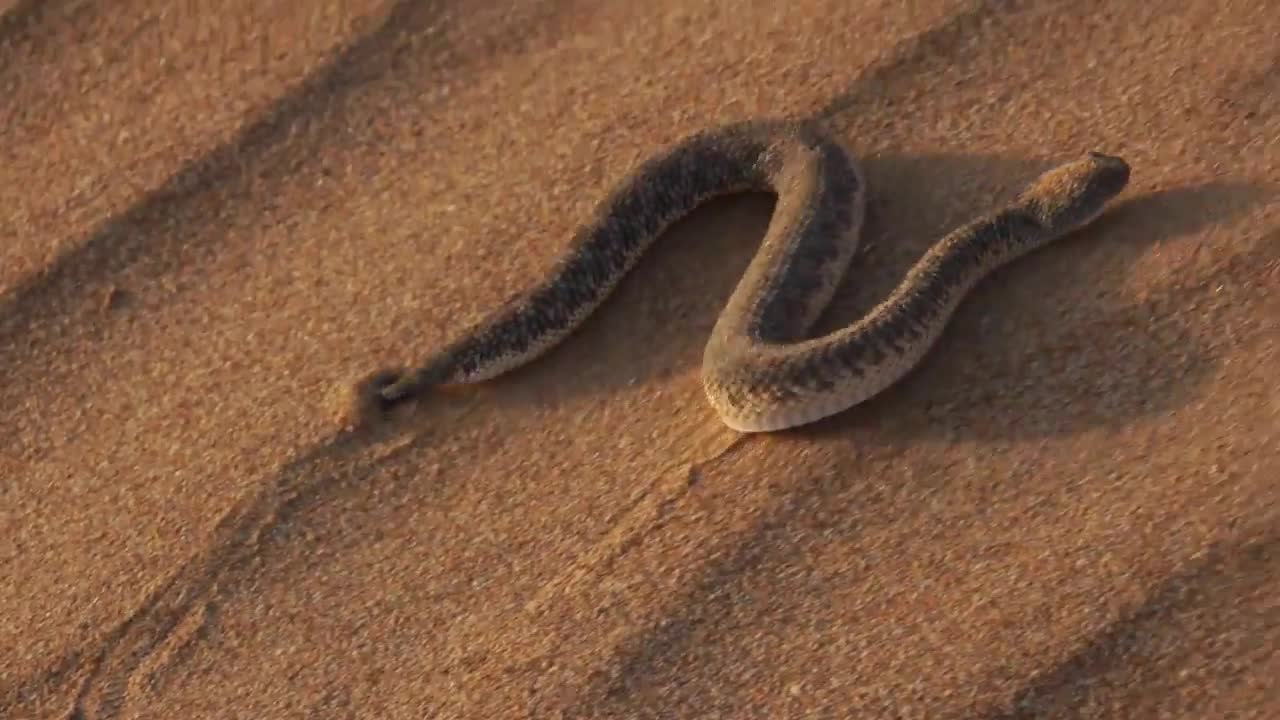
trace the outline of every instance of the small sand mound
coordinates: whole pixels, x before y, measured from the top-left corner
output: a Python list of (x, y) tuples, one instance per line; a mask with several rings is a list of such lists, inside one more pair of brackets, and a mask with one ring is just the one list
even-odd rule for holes
[(401, 401), (390, 401), (381, 396), (381, 390), (397, 380), (404, 373), (402, 368), (385, 368), (368, 374), (353, 382), (348, 381), (338, 386), (335, 390), (332, 405), (337, 420), (347, 429), (355, 429), (369, 427), (380, 423), (388, 419), (388, 412)]

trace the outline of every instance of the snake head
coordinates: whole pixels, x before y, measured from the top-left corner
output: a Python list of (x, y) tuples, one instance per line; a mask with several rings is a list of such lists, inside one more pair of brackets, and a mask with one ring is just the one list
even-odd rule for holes
[(1097, 152), (1088, 152), (1084, 157), (1057, 167), (1041, 175), (1019, 196), (1020, 202), (1046, 229), (1055, 234), (1064, 234), (1087, 224), (1099, 215), (1108, 201), (1121, 192), (1127, 186), (1130, 176), (1130, 167), (1122, 158)]

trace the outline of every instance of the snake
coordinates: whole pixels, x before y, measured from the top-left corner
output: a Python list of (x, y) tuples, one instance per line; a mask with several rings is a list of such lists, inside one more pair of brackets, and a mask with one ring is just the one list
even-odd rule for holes
[(858, 320), (826, 334), (812, 337), (811, 328), (832, 300), (858, 250), (867, 204), (867, 181), (862, 165), (840, 139), (816, 120), (754, 119), (727, 123), (688, 134), (639, 163), (597, 203), (590, 217), (579, 225), (565, 251), (540, 280), (482, 318), (415, 368), (385, 368), (369, 377), (364, 402), (383, 412), (436, 386), (484, 382), (526, 365), (565, 340), (601, 305), (668, 227), (713, 197), (748, 191), (772, 192), (777, 198), (761, 244), (718, 316), (704, 350), (700, 375), (705, 396), (723, 424), (741, 433), (769, 432), (802, 426), (842, 412), (884, 391), (914, 369), (938, 339), (963, 298), (982, 280), (1007, 263), (1091, 223), (1129, 182), (1130, 167), (1123, 158), (1092, 151), (1041, 173), (1005, 205), (945, 234), (911, 266), (897, 286)]

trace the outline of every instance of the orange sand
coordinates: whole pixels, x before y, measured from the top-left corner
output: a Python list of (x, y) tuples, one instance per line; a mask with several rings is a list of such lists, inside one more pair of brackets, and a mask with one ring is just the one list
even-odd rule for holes
[[(85, 718), (1275, 718), (1280, 716), (1280, 17), (1269, 0), (1126, 3), (1087, 0), (730, 3), (467, 0), (176, 3), (147, 0), (29, 0), (5, 3), (0, 26), (0, 231), (0, 717)], [(964, 304), (935, 353), (903, 383), (868, 404), (806, 429), (743, 439), (719, 424), (701, 394), (697, 368), (709, 329), (769, 221), (771, 198), (752, 195), (713, 203), (680, 224), (583, 332), (544, 360), (503, 380), (430, 399), (378, 430), (335, 436), (330, 391), (384, 363), (415, 362), (546, 269), (607, 186), (645, 155), (689, 131), (758, 114), (825, 117), (864, 159), (871, 184), (870, 247), (823, 324), (835, 328), (865, 311), (940, 234), (1004, 201), (1045, 167), (1091, 148), (1124, 156), (1134, 168), (1131, 187), (1095, 227), (994, 275)]]

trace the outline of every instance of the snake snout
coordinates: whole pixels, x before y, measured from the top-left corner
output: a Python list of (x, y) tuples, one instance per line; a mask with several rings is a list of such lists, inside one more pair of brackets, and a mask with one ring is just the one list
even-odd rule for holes
[(1118, 194), (1129, 182), (1131, 171), (1129, 164), (1120, 157), (1091, 150), (1088, 154), (1088, 158), (1093, 168), (1091, 177), (1099, 192), (1108, 195)]

